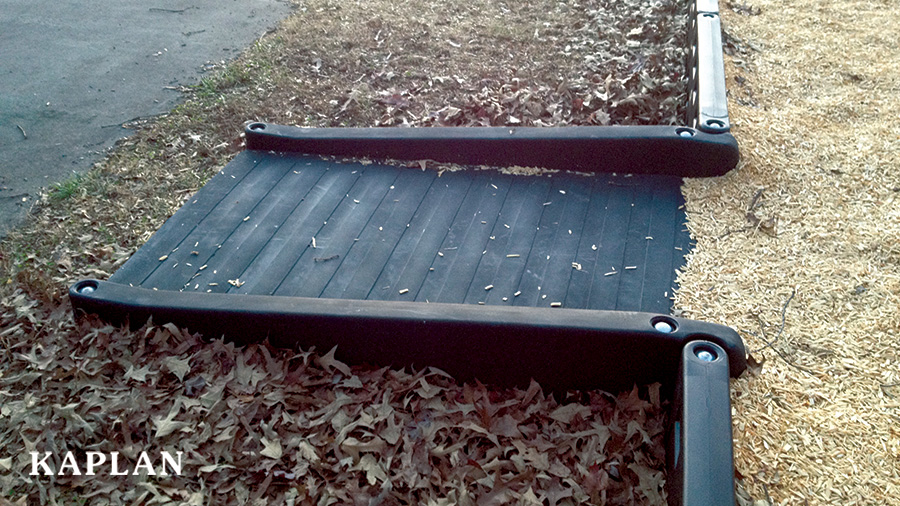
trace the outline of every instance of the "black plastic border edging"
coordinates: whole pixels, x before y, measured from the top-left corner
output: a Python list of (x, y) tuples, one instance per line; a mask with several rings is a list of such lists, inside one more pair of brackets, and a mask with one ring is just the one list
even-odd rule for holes
[(679, 371), (669, 423), (669, 442), (667, 446), (667, 477), (668, 503), (672, 506), (717, 505), (735, 505), (731, 413), (729, 382), (729, 361), (724, 359), (725, 351), (714, 342), (694, 341), (687, 344), (682, 350)]
[(688, 123), (695, 128), (714, 134), (728, 132), (730, 127), (727, 105), (727, 98), (722, 41), (722, 31), (717, 0), (696, 0), (691, 6), (689, 23), (688, 68), (688, 88), (689, 92), (688, 109)]
[(338, 356), (348, 362), (400, 366), (436, 366), (461, 380), (474, 378), (501, 385), (527, 385), (532, 378), (549, 389), (598, 388), (617, 391), (658, 381), (671, 384), (676, 374), (682, 348), (688, 342), (699, 339), (715, 342), (727, 350), (732, 372), (737, 375), (746, 368), (745, 349), (739, 336), (730, 327), (651, 313), (570, 309), (399, 302), (155, 291), (96, 280), (84, 280), (70, 287), (69, 295), (76, 313), (102, 314), (109, 323), (140, 326), (152, 316), (155, 323), (170, 322), (212, 338), (225, 335), (227, 339), (243, 343), (269, 338), (274, 346), (295, 347), (299, 336), (303, 345), (324, 351), (338, 345)]
[(532, 166), (564, 170), (665, 174), (683, 177), (706, 177), (723, 175), (735, 167), (740, 159), (737, 141), (730, 133), (719, 8), (717, 0), (692, 0), (689, 14), (687, 72), (688, 100), (686, 126), (580, 126), (551, 128), (515, 127), (340, 128), (300, 128), (255, 122), (244, 127), (248, 149), (350, 157), (405, 160), (429, 159), (434, 161), (467, 165)]
[(739, 160), (738, 146), (734, 137), (726, 133), (713, 134), (687, 127), (665, 126), (586, 126), (547, 128), (527, 127), (445, 127), (398, 128), (304, 128), (256, 122), (245, 127), (247, 149), (256, 150), (381, 159), (412, 160), (430, 159), (434, 161), (467, 165), (513, 166), (535, 166), (549, 169), (647, 174), (666, 174), (684, 177), (706, 177), (722, 175), (735, 167)]

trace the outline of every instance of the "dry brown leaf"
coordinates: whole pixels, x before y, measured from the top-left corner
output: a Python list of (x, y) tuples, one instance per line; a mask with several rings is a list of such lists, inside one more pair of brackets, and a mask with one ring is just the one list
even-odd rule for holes
[(334, 346), (329, 352), (319, 358), (319, 363), (327, 372), (331, 372), (332, 370), (336, 369), (346, 376), (351, 376), (351, 371), (348, 365), (334, 358), (334, 356), (338, 346)]
[(264, 448), (260, 452), (261, 455), (277, 460), (282, 458), (283, 452), (281, 441), (277, 439), (270, 440), (265, 437), (261, 438), (261, 442)]
[(641, 493), (648, 499), (650, 504), (664, 504), (664, 500), (662, 493), (665, 483), (663, 473), (658, 470), (650, 469), (642, 465), (635, 463), (631, 463), (627, 467), (638, 476), (639, 482), (638, 487)]
[(580, 416), (583, 419), (587, 419), (591, 413), (590, 407), (573, 403), (571, 403), (557, 408), (550, 413), (550, 418), (564, 424), (569, 424), (576, 416)]
[(506, 414), (501, 417), (494, 418), (490, 429), (492, 433), (509, 438), (521, 438), (522, 435), (518, 428), (518, 421), (509, 414)]
[(369, 485), (375, 485), (379, 482), (385, 482), (388, 480), (388, 476), (385, 470), (381, 466), (374, 456), (370, 454), (366, 454), (361, 457), (355, 468), (356, 469), (364, 472)]
[(184, 377), (190, 370), (189, 358), (168, 357), (163, 360), (163, 364), (167, 370), (177, 377), (179, 381), (183, 381)]
[(136, 369), (132, 363), (124, 374), (123, 378), (127, 380), (132, 380), (143, 383), (147, 381), (147, 376), (155, 374), (151, 371), (149, 366), (144, 366)]
[(179, 431), (190, 427), (190, 424), (182, 421), (176, 421), (175, 419), (179, 414), (181, 406), (177, 402), (165, 417), (157, 417), (153, 418), (153, 424), (156, 430), (154, 437), (158, 439), (164, 438), (176, 431)]

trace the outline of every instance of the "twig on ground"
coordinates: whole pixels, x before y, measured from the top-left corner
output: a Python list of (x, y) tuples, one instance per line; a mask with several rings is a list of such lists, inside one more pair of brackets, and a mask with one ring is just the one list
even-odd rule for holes
[(747, 212), (749, 213), (753, 211), (756, 207), (760, 198), (761, 197), (763, 193), (763, 189), (761, 188), (757, 190), (757, 191), (754, 195), (749, 206), (748, 207)]
[(786, 323), (786, 310), (795, 295), (796, 291), (793, 289), (791, 294), (782, 307), (781, 322), (780, 327), (775, 337), (769, 342), (765, 332), (764, 325), (758, 314), (757, 317), (760, 329), (760, 335), (750, 331), (743, 331), (746, 333), (763, 340), (766, 344), (760, 348), (752, 351), (750, 353), (756, 353), (765, 349), (769, 348), (785, 361), (789, 365), (801, 371), (811, 375), (815, 375), (815, 372), (797, 364), (790, 359), (783, 353), (772, 345), (778, 340), (782, 334)]
[(880, 384), (880, 388), (884, 394), (891, 398), (896, 398), (900, 397), (900, 383), (893, 384)]
[(746, 216), (747, 220), (752, 224), (736, 229), (732, 229), (727, 231), (718, 237), (717, 239), (721, 239), (734, 233), (746, 231), (752, 229), (760, 225), (760, 220), (754, 215), (753, 211), (758, 205), (764, 190), (761, 188), (755, 192), (747, 209)]
[(26, 197), (29, 195), (27, 192), (11, 195), (6, 195), (0, 196), (0, 199), (21, 199)]
[(774, 502), (770, 495), (766, 484), (762, 482), (762, 484), (766, 499), (768, 505), (774, 505)]
[(185, 12), (189, 8), (181, 9), (177, 9), (155, 8), (149, 8), (150, 13), (151, 12), (158, 12), (173, 13), (177, 13), (181, 14)]
[(743, 330), (743, 332), (757, 338), (761, 339), (767, 343), (762, 349), (769, 347), (780, 357), (789, 365), (801, 371), (810, 375), (816, 375), (815, 371), (805, 368), (795, 363), (791, 360), (779, 350), (773, 347), (771, 347), (771, 343), (764, 337), (754, 332), (746, 330)]
[(732, 229), (727, 231), (721, 235), (717, 237), (717, 239), (721, 239), (733, 233), (746, 231), (754, 227), (750, 225), (736, 229)]
[(16, 124), (16, 127), (20, 130), (22, 134), (24, 139), (27, 139), (28, 137), (26, 132), (22, 126), (18, 124)]
[(170, 114), (167, 111), (162, 113), (145, 116), (138, 116), (120, 123), (116, 124), (101, 125), (101, 128), (110, 128), (114, 127), (129, 128), (128, 124), (129, 125), (142, 122), (164, 118)]
[(794, 297), (797, 290), (792, 290), (791, 294), (783, 305), (781, 313), (781, 322), (779, 330), (774, 339), (770, 343), (766, 338), (763, 324), (758, 314), (757, 317), (763, 337), (767, 344), (767, 345), (753, 351), (758, 352), (766, 348), (772, 348), (772, 345), (779, 339), (783, 332), (786, 320), (786, 309)]

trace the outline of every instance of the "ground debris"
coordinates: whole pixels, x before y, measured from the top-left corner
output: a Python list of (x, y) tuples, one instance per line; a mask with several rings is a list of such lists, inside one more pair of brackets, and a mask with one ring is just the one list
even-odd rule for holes
[(291, 89), (288, 110), (272, 111), (271, 121), (291, 123), (292, 118), (307, 126), (536, 126), (681, 123), (686, 96), (683, 68), (688, 4), (671, 0), (650, 3), (618, 2), (557, 2), (545, 0), (526, 6), (476, 0), (463, 6), (430, 0), (413, 6), (387, 0), (344, 5), (339, 19), (331, 15), (329, 0), (315, 0), (285, 26), (283, 38), (302, 47), (299, 53), (282, 57), (284, 77), (310, 88), (302, 97)]
[[(565, 497), (579, 503), (610, 501), (637, 504), (660, 504), (664, 499), (664, 449), (666, 404), (660, 400), (658, 384), (613, 396), (603, 392), (572, 392), (558, 400), (533, 383), (526, 389), (494, 389), (476, 382), (460, 384), (438, 369), (409, 370), (349, 366), (336, 358), (337, 348), (324, 354), (276, 349), (264, 343), (238, 347), (220, 340), (208, 341), (172, 325), (148, 326), (131, 333), (85, 317), (76, 325), (69, 316), (49, 320), (42, 330), (31, 331), (29, 344), (3, 356), (0, 389), (5, 399), (0, 413), (1, 493), (6, 497), (45, 502), (101, 495), (116, 504), (139, 502), (148, 488), (161, 500), (181, 502), (189, 495), (201, 503), (246, 504), (250, 490), (267, 503), (315, 504), (329, 497), (349, 504), (361, 498), (423, 503), (449, 497), (474, 501), (492, 500), (499, 493), (510, 501), (552, 501)], [(63, 456), (84, 447), (105, 453), (120, 451), (119, 469), (135, 470), (143, 451), (157, 467), (162, 453), (190, 450), (182, 454), (181, 475), (166, 476), (163, 487), (152, 475), (109, 476), (109, 469), (99, 469), (91, 480), (79, 480), (67, 470), (63, 475), (28, 477), (32, 465), (27, 451), (52, 452), (47, 464), (55, 473), (63, 468)], [(3, 325), (16, 316), (4, 311)]]

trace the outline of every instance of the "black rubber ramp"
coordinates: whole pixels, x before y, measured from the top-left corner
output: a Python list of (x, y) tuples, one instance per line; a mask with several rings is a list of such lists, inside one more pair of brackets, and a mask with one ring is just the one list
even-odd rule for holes
[(333, 298), (618, 310), (669, 313), (676, 269), (683, 265), (689, 245), (679, 178), (665, 176), (587, 175), (560, 172), (537, 175), (512, 175), (493, 170), (434, 171), (375, 164), (341, 163), (308, 156), (245, 151), (221, 171), (160, 229), (109, 281), (158, 290)]

